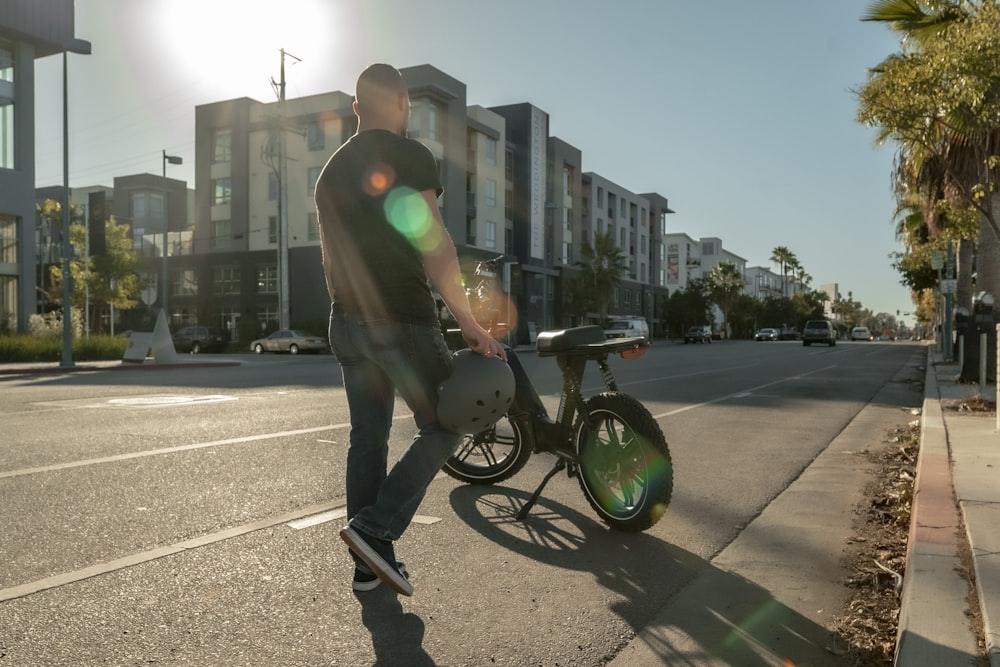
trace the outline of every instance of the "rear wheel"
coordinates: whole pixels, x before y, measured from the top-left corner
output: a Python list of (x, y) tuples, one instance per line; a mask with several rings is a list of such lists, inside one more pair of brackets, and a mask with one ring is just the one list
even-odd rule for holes
[(294, 355), (299, 353), (299, 346), (294, 343), (290, 345), (289, 349), (289, 353)]
[(191, 352), (192, 354), (196, 354), (200, 353), (201, 349), (201, 345), (200, 342), (196, 341), (192, 343)]
[(629, 532), (643, 531), (654, 525), (666, 511), (672, 495), (672, 462), (666, 440), (657, 422), (643, 405), (630, 396), (617, 392), (607, 392), (588, 399), (583, 407), (585, 417), (580, 418), (575, 429), (577, 452), (580, 458), (578, 480), (587, 500), (604, 522), (614, 529)]
[(452, 457), (447, 460), (443, 468), (448, 475), (463, 482), (475, 484), (487, 484), (498, 483), (511, 477), (523, 468), (532, 452), (521, 431), (525, 424), (519, 424), (505, 416), (491, 428), (474, 435), (466, 435), (461, 445)]
[(257, 355), (261, 355), (263, 352), (263, 346), (259, 343), (254, 346), (254, 351)]

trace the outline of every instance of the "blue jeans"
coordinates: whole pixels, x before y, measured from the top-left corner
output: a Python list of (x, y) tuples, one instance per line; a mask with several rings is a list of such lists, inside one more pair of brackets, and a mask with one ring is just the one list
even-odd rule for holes
[[(351, 419), (351, 425), (346, 474), (347, 514), (352, 527), (374, 537), (390, 540), (397, 540), (409, 525), (431, 482), (460, 444), (462, 436), (447, 430), (439, 424), (437, 416), (437, 387), (450, 375), (452, 364), (451, 355), (438, 328), (384, 320), (367, 320), (358, 315), (346, 313), (334, 306), (331, 311), (329, 330), (330, 344), (340, 363)], [(387, 472), (388, 442), (396, 390), (412, 411), (419, 431), (392, 470)]]

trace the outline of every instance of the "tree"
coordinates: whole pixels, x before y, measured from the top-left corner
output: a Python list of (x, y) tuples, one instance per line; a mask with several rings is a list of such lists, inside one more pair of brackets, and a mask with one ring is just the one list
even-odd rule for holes
[[(120, 310), (133, 309), (139, 302), (138, 297), (140, 289), (138, 273), (139, 259), (133, 250), (128, 225), (118, 223), (112, 218), (105, 221), (106, 253), (98, 256), (83, 257), (86, 240), (86, 229), (84, 225), (70, 225), (70, 241), (79, 258), (69, 262), (73, 281), (72, 306), (83, 309), (87, 302), (87, 293), (89, 288), (90, 321), (97, 324), (100, 330), (101, 315), (110, 305)], [(47, 295), (50, 301), (62, 304), (62, 267), (54, 266), (50, 268), (51, 286)]]
[(581, 251), (582, 260), (576, 264), (580, 269), (580, 287), (589, 293), (594, 309), (605, 319), (615, 289), (620, 283), (626, 269), (624, 253), (618, 246), (610, 233), (598, 234), (594, 238), (594, 246), (585, 241)]
[(781, 274), (783, 278), (782, 287), (782, 296), (788, 296), (787, 289), (787, 276), (789, 267), (797, 262), (797, 258), (791, 250), (784, 246), (778, 246), (773, 249), (770, 261), (777, 263), (781, 269)]
[(712, 322), (711, 311), (711, 303), (707, 294), (705, 282), (699, 279), (694, 279), (685, 288), (674, 291), (667, 300), (667, 310), (669, 317), (667, 328), (667, 336), (673, 335), (679, 338), (683, 337), (685, 331), (688, 327)]
[[(873, 3), (865, 20), (885, 21), (904, 35), (902, 54), (891, 56), (873, 70), (859, 95), (859, 120), (880, 128), (879, 138), (897, 140), (914, 166), (911, 172), (921, 175), (927, 166), (938, 171), (945, 201), (957, 210), (972, 208), (979, 217), (976, 290), (1000, 294), (1000, 158), (997, 154), (1000, 139), (1000, 9), (995, 2), (933, 2), (929, 0), (883, 0)], [(971, 307), (971, 250), (966, 243), (959, 243), (959, 273), (959, 305)], [(940, 202), (931, 200), (929, 209)]]
[(744, 278), (733, 262), (719, 262), (710, 272), (706, 280), (706, 284), (712, 299), (719, 307), (723, 314), (723, 323), (722, 327), (723, 333), (728, 334), (727, 329), (729, 322), (729, 314), (737, 298), (743, 291), (745, 284)]

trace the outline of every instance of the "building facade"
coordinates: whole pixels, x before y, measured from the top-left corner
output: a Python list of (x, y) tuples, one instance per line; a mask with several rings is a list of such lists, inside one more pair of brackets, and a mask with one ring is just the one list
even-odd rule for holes
[(29, 315), (36, 311), (37, 266), (35, 188), (34, 64), (36, 59), (60, 53), (90, 54), (91, 44), (74, 37), (74, 0), (52, 0), (42, 3), (35, 0), (7, 0), (0, 4), (0, 331), (25, 331)]

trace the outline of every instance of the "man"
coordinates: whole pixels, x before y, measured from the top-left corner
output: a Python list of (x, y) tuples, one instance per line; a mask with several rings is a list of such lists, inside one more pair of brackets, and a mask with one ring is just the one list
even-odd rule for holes
[[(443, 192), (434, 157), (425, 146), (405, 137), (410, 107), (408, 89), (399, 71), (387, 64), (374, 64), (359, 75), (353, 109), (358, 118), (358, 130), (328, 161), (315, 187), (325, 278), (331, 302), (329, 340), (341, 366), (351, 419), (346, 479), (348, 524), (340, 533), (355, 558), (354, 590), (372, 590), (382, 581), (403, 595), (413, 595), (406, 570), (395, 558), (394, 542), (404, 533), (434, 476), (461, 441), (461, 435), (446, 430), (437, 419), (437, 388), (450, 374), (452, 360), (440, 330), (430, 283), (451, 310), (469, 347), (480, 354), (507, 359), (505, 349), (474, 320), (462, 284), (455, 247), (443, 223), (436, 199)], [(413, 413), (419, 432), (396, 464), (387, 475), (388, 440), (397, 389)]]

